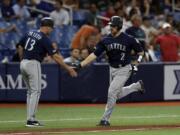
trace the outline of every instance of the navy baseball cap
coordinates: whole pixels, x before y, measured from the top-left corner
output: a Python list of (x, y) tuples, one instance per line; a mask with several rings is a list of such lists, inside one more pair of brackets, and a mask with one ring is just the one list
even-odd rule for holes
[(117, 26), (118, 28), (122, 28), (123, 23), (123, 19), (121, 17), (117, 16), (112, 16), (108, 24), (111, 26)]
[(41, 23), (40, 26), (45, 26), (49, 27), (54, 28), (54, 22), (52, 18), (50, 17), (45, 17), (41, 19)]

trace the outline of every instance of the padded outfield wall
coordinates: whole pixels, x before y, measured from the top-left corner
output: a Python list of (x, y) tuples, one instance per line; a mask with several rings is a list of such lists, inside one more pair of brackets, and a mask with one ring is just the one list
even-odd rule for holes
[[(106, 102), (109, 82), (109, 68), (108, 64), (103, 63), (95, 63), (77, 72), (79, 73), (78, 78), (71, 78), (66, 71), (60, 69), (58, 65), (54, 64), (42, 64), (42, 93), (40, 101), (53, 102), (74, 102), (97, 103), (101, 103)], [(148, 63), (146, 64), (142, 64), (139, 66), (139, 70), (137, 74), (132, 77), (128, 80), (127, 84), (141, 79), (145, 82), (146, 93), (142, 95), (138, 93), (131, 94), (124, 98), (119, 101), (124, 102), (130, 102), (153, 101), (176, 100), (180, 100), (180, 64), (176, 63)], [(26, 89), (21, 77), (18, 63), (11, 63), (7, 64), (0, 64), (0, 101), (7, 102), (26, 101)]]

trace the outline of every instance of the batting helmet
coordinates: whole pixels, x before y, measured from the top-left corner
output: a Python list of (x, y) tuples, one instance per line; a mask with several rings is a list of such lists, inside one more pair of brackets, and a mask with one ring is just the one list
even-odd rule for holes
[(53, 28), (54, 26), (54, 22), (52, 18), (48, 17), (45, 17), (41, 19), (41, 23), (40, 26), (45, 26)]
[(112, 16), (109, 23), (107, 23), (111, 26), (115, 26), (119, 28), (117, 29), (121, 29), (123, 24), (123, 19), (121, 17), (117, 16)]

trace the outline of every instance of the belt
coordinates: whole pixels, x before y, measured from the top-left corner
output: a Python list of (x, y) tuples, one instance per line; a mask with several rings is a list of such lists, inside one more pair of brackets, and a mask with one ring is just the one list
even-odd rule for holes
[(33, 62), (33, 60), (37, 61), (41, 63), (42, 62), (36, 59), (25, 58), (22, 60), (32, 60)]
[(110, 64), (110, 66), (114, 68), (118, 68), (125, 67), (127, 65), (125, 64)]

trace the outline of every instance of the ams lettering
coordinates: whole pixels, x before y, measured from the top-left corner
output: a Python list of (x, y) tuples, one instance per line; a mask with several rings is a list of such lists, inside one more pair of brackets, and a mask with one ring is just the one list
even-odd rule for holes
[[(2, 90), (8, 89), (6, 90), (15, 89), (26, 89), (26, 88), (23, 82), (22, 77), (20, 74), (16, 77), (16, 79), (13, 78), (11, 74), (7, 74), (6, 77), (7, 78), (3, 80), (2, 76), (0, 76), (0, 89), (4, 89)], [(46, 74), (42, 74), (42, 82), (41, 80), (42, 89), (45, 89), (47, 86), (46, 78)]]

